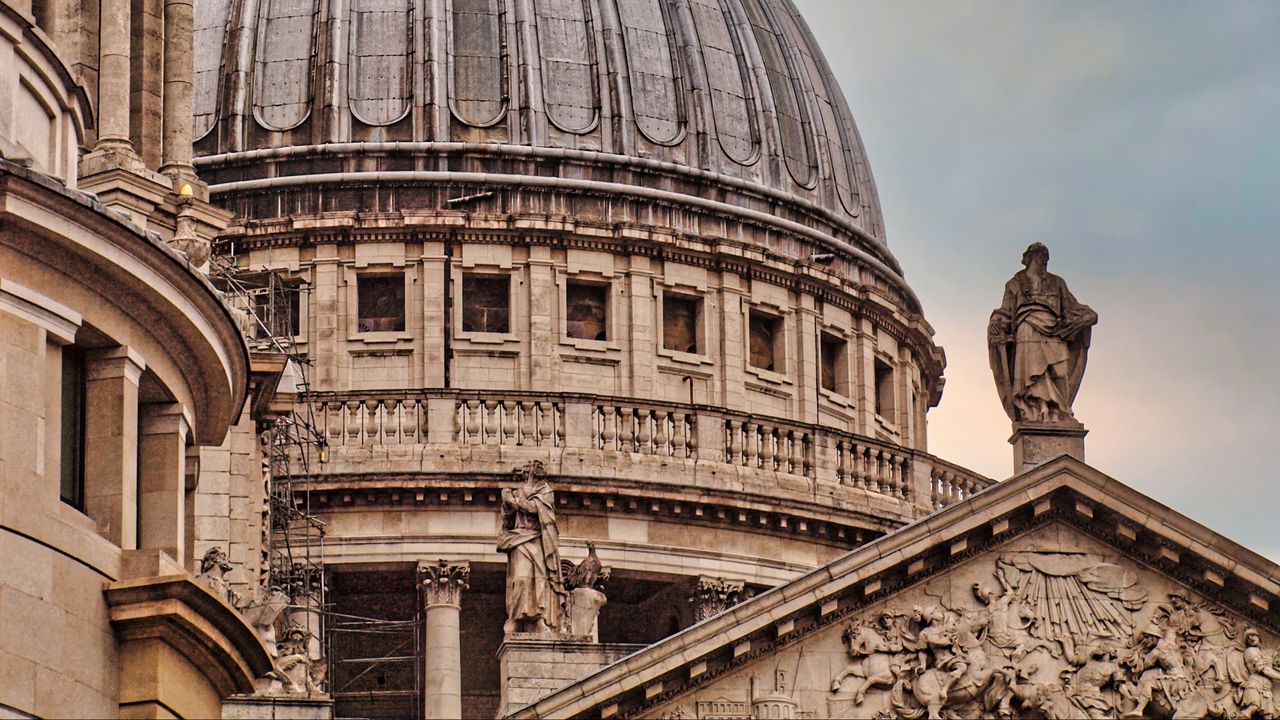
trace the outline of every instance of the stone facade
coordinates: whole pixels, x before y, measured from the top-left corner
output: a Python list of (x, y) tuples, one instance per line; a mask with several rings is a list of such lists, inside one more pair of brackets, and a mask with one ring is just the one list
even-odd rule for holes
[[(990, 328), (994, 370), (1013, 422), (1017, 477), (1000, 484), (928, 453), (927, 413), (941, 398), (945, 357), (886, 240), (876, 190), (855, 125), (820, 50), (789, 0), (452, 0), (448, 2), (273, 0), (0, 0), (0, 558), (0, 715), (162, 717), (631, 717), (738, 718), (1160, 715), (1270, 717), (1280, 580), (1275, 566), (1082, 465), (1084, 428), (1070, 417), (1084, 357), (1065, 366), (1055, 396), (1014, 369), (1023, 333), (1016, 283)], [(1039, 328), (1082, 351), (1095, 316), (1072, 305), (1074, 321)], [(516, 512), (519, 467), (537, 478), (542, 507)], [(512, 549), (535, 535), (540, 548), (510, 573)]]

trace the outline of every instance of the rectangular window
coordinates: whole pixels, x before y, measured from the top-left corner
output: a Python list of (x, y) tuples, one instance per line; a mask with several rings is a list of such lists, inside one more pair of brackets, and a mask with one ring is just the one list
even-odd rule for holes
[(62, 347), (60, 431), (60, 496), (63, 501), (79, 509), (83, 509), (84, 497), (84, 480), (85, 400), (86, 386), (84, 354), (72, 346)]
[(847, 342), (840, 338), (823, 332), (820, 337), (821, 359), (821, 370), (820, 375), (821, 387), (833, 393), (846, 394), (847, 376)]
[(302, 289), (300, 285), (282, 284), (273, 289), (269, 288), (257, 292), (253, 295), (254, 311), (255, 315), (262, 324), (255, 328), (255, 337), (259, 337), (268, 331), (272, 336), (292, 338), (300, 334), (300, 317)]
[(358, 328), (360, 332), (403, 332), (405, 328), (405, 299), (404, 274), (399, 273), (392, 275), (359, 275), (357, 283), (358, 305)]
[(569, 338), (604, 341), (608, 339), (607, 326), (607, 301), (608, 285), (570, 281), (566, 285), (566, 333)]
[(664, 293), (663, 298), (663, 349), (695, 354), (699, 352), (698, 335), (698, 325), (701, 312), (701, 299)]
[(876, 414), (890, 421), (894, 421), (894, 385), (893, 370), (891, 366), (877, 358), (874, 363)]
[(464, 274), (462, 284), (462, 328), (464, 332), (506, 333), (510, 332), (510, 278), (504, 275)]
[(781, 318), (751, 310), (749, 317), (749, 361), (752, 366), (761, 369), (776, 372), (783, 372), (783, 322)]

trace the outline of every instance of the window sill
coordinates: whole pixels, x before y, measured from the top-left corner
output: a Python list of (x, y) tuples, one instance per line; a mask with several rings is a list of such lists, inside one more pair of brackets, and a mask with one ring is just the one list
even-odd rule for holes
[(514, 333), (477, 332), (475, 331), (460, 331), (455, 334), (455, 340), (464, 341), (477, 344), (483, 344), (500, 345), (513, 342), (519, 342), (519, 337)]
[(384, 331), (362, 332), (356, 332), (349, 334), (348, 341), (359, 342), (372, 344), (391, 343), (413, 340), (413, 334), (406, 331)]
[(605, 340), (594, 340), (575, 338), (566, 336), (562, 336), (560, 342), (561, 345), (572, 347), (577, 350), (600, 352), (616, 351), (621, 349), (620, 344), (615, 341)]
[(748, 373), (755, 376), (759, 381), (773, 385), (786, 386), (793, 385), (793, 382), (784, 374), (769, 370), (756, 367), (748, 364), (746, 368)]
[(835, 391), (832, 391), (821, 387), (820, 391), (822, 399), (832, 404), (846, 410), (854, 410), (856, 407), (852, 399)]
[(708, 357), (704, 355), (673, 350), (660, 347), (657, 351), (658, 356), (665, 357), (674, 362), (679, 363), (698, 366), (703, 365), (714, 365), (715, 363)]

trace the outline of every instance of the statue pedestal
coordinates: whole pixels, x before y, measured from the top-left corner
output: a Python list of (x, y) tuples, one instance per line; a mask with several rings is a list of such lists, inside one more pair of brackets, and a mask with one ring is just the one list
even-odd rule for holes
[(515, 710), (538, 701), (557, 690), (581, 679), (646, 646), (642, 644), (596, 643), (581, 637), (540, 635), (529, 633), (513, 633), (506, 636), (498, 652), (501, 691), (498, 717), (502, 717)]
[(1014, 422), (1013, 433), (1009, 440), (1014, 449), (1014, 474), (1018, 475), (1062, 455), (1069, 455), (1083, 462), (1085, 458), (1084, 449), (1084, 438), (1088, 431), (1079, 422), (1063, 423), (1044, 423)]

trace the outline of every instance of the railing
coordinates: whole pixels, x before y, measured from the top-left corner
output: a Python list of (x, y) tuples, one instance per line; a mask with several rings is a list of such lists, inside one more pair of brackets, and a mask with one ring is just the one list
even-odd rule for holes
[[(796, 489), (798, 482), (816, 492), (820, 487), (847, 488), (914, 507), (916, 513), (933, 511), (967, 498), (995, 481), (924, 453), (831, 428), (689, 404), (636, 402), (612, 397), (570, 393), (538, 393), (439, 389), (391, 393), (312, 393), (311, 401), (318, 428), (331, 449), (374, 452), (383, 449), (433, 446), (433, 452), (492, 446), (515, 455), (500, 455), (507, 464), (523, 452), (529, 458), (548, 453), (549, 460), (571, 453), (587, 467), (628, 468), (638, 477), (649, 478), (657, 467), (645, 463), (664, 462), (661, 480), (680, 482), (681, 467), (718, 466), (717, 474), (755, 487)], [(828, 495), (853, 498), (848, 490), (830, 490)], [(469, 455), (473, 464), (485, 456)], [(326, 471), (343, 472), (338, 465)]]

